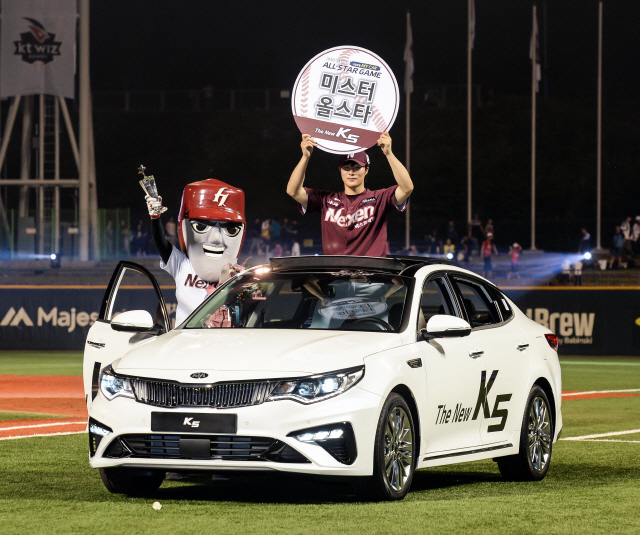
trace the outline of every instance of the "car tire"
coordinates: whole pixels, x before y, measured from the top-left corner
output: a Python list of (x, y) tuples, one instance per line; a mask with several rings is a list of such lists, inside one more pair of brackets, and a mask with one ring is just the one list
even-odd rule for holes
[(103, 483), (108, 490), (113, 493), (124, 494), (136, 497), (143, 497), (152, 495), (157, 491), (165, 477), (166, 472), (162, 471), (129, 469), (121, 468), (107, 468), (99, 470)]
[(387, 399), (382, 409), (376, 431), (374, 447), (373, 476), (355, 478), (353, 482), (354, 489), (358, 498), (368, 501), (390, 501), (403, 499), (409, 490), (413, 477), (418, 452), (414, 450), (415, 429), (410, 409), (402, 396), (392, 392)]
[(551, 406), (545, 393), (537, 384), (532, 389), (529, 395), (524, 413), (520, 436), (519, 453), (515, 455), (500, 457), (496, 459), (500, 472), (505, 479), (519, 481), (540, 481), (547, 475), (551, 460), (554, 431), (554, 425), (553, 416), (550, 409)]

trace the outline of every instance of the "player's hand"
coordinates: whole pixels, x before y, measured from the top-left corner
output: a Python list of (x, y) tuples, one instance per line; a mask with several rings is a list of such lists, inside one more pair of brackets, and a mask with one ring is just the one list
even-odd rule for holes
[(383, 132), (377, 141), (377, 145), (380, 146), (385, 156), (389, 156), (392, 152), (392, 141), (390, 136), (388, 132)]
[(167, 210), (167, 208), (162, 206), (162, 197), (151, 197), (150, 195), (146, 195), (145, 198), (147, 205), (148, 211), (151, 219), (155, 219), (159, 218), (161, 214)]
[(316, 145), (316, 141), (308, 134), (303, 134), (302, 137), (301, 147), (303, 156), (306, 158), (310, 158), (314, 148)]

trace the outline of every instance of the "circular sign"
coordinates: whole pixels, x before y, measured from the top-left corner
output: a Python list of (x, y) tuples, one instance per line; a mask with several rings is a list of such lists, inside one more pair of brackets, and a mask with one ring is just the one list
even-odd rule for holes
[(297, 125), (302, 134), (309, 134), (316, 140), (318, 148), (334, 154), (347, 154), (364, 150), (376, 144), (381, 133), (389, 130), (395, 121), (399, 104), (399, 88), (393, 72), (379, 56), (363, 48), (351, 46), (340, 46), (323, 51), (307, 63), (298, 76), (294, 86), (292, 98), (292, 111)]

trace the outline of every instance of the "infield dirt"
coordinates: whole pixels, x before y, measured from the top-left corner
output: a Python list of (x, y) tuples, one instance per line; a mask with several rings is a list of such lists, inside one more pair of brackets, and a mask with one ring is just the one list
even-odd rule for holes
[(5, 420), (0, 422), (0, 439), (14, 437), (38, 436), (62, 433), (83, 432), (86, 427), (87, 410), (84, 398), (83, 383), (82, 377), (74, 376), (40, 376), (0, 375), (0, 411), (11, 411), (46, 414), (65, 415), (65, 418), (31, 419), (19, 419), (19, 413), (14, 420)]

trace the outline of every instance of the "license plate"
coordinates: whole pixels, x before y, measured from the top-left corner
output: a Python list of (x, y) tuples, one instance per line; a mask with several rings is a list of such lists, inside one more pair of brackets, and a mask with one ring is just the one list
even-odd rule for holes
[(182, 412), (178, 413), (160, 412), (152, 412), (151, 417), (151, 431), (156, 432), (191, 433), (214, 433), (235, 434), (237, 431), (237, 414), (214, 414), (192, 413)]

